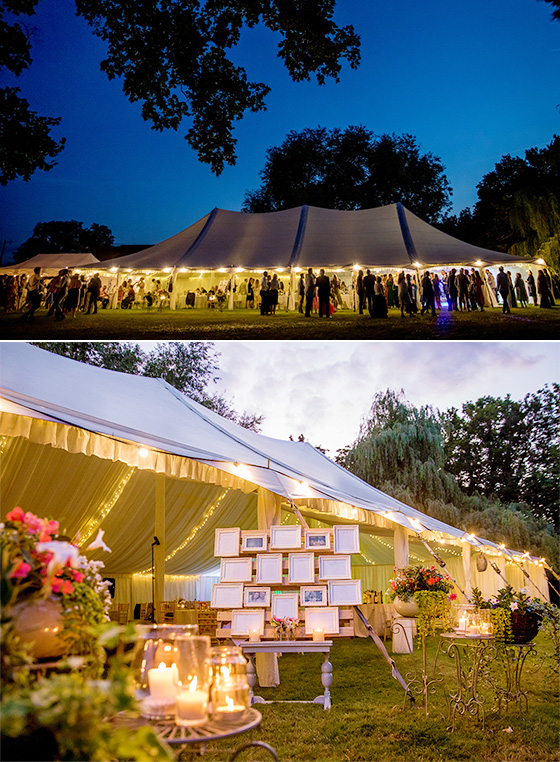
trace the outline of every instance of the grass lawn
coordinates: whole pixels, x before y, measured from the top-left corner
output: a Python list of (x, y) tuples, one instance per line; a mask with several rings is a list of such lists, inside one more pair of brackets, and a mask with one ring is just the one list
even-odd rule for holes
[(283, 311), (274, 316), (262, 316), (254, 310), (241, 310), (227, 311), (186, 309), (157, 311), (144, 309), (124, 310), (101, 310), (95, 315), (80, 314), (74, 319), (70, 317), (58, 323), (42, 309), (36, 315), (33, 324), (24, 323), (18, 313), (0, 314), (0, 331), (3, 339), (30, 340), (70, 340), (83, 339), (126, 340), (207, 339), (306, 340), (345, 339), (384, 340), (436, 339), (473, 340), (556, 339), (560, 334), (560, 306), (547, 310), (533, 307), (512, 309), (512, 315), (503, 315), (500, 309), (466, 313), (441, 311), (435, 318), (430, 315), (402, 318), (398, 310), (391, 308), (388, 319), (375, 319), (346, 310), (339, 311), (329, 320), (321, 319), (314, 315), (307, 319), (298, 313)]
[[(536, 640), (538, 659), (525, 663), (521, 688), (527, 691), (529, 711), (520, 705), (510, 705), (508, 712), (494, 710), (492, 689), (483, 684), (481, 691), (485, 697), (486, 715), (485, 729), (472, 717), (458, 717), (454, 733), (448, 729), (446, 696), (455, 685), (454, 663), (447, 657), (439, 657), (437, 670), (443, 672), (445, 683), (430, 698), (430, 712), (427, 718), (420, 701), (416, 708), (404, 707), (404, 693), (373, 642), (368, 639), (336, 640), (331, 651), (331, 662), (333, 666), (332, 709), (325, 711), (320, 704), (282, 704), (256, 705), (263, 718), (260, 727), (250, 733), (213, 745), (212, 749), (236, 749), (249, 740), (261, 740), (275, 748), (280, 762), (305, 761), (328, 762), (450, 762), (457, 760), (472, 762), (549, 762), (560, 759), (558, 693), (558, 678), (553, 676), (548, 663), (540, 657), (552, 651), (541, 633)], [(281, 684), (277, 689), (256, 689), (256, 693), (267, 699), (312, 699), (323, 692), (320, 677), (321, 655), (284, 655), (279, 659)], [(421, 652), (416, 645), (413, 655), (394, 655), (398, 669), (407, 680), (415, 670), (421, 670)], [(238, 759), (265, 762), (273, 759), (264, 750), (255, 748), (243, 752)], [(432, 671), (438, 637), (429, 639), (428, 662)], [(204, 760), (224, 759), (224, 755), (207, 750)]]

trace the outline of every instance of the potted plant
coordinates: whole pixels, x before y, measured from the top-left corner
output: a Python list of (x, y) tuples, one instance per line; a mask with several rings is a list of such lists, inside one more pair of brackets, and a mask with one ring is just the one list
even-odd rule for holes
[(394, 576), (389, 582), (390, 586), (386, 593), (387, 599), (393, 603), (396, 611), (404, 617), (416, 617), (419, 613), (418, 600), (426, 597), (417, 594), (422, 593), (442, 593), (448, 601), (456, 598), (456, 594), (452, 592), (453, 586), (448, 576), (438, 572), (434, 566), (429, 567), (417, 565), (394, 569)]
[(483, 597), (481, 591), (477, 588), (473, 588), (473, 602), (476, 610), (489, 609), (494, 627), (494, 635), (497, 640), (508, 643), (527, 643), (534, 639), (543, 623), (550, 625), (556, 623), (558, 609), (550, 604), (539, 599), (530, 597), (526, 588), (516, 592), (511, 585), (507, 585), (494, 595), (487, 599)]

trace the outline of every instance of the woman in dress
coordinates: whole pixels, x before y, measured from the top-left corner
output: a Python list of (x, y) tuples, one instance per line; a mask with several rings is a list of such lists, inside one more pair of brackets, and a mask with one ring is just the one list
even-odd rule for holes
[(526, 307), (528, 303), (527, 292), (521, 274), (517, 273), (514, 284), (517, 300), (521, 307)]
[(434, 273), (432, 280), (433, 289), (434, 293), (434, 299), (435, 305), (437, 309), (441, 310), (441, 283), (438, 274)]
[(508, 299), (510, 306), (516, 308), (517, 306), (517, 302), (514, 285), (512, 280), (511, 271), (507, 271), (507, 276), (509, 284), (509, 295)]
[(537, 303), (537, 293), (535, 281), (534, 277), (531, 270), (527, 270), (527, 277), (526, 281), (528, 289), (529, 296), (533, 299), (534, 306), (538, 306)]
[(375, 283), (374, 292), (373, 317), (379, 317), (386, 318), (388, 313), (385, 289), (380, 276), (378, 276)]
[(254, 308), (254, 278), (250, 277), (247, 286), (247, 291), (246, 308)]
[(484, 284), (481, 277), (480, 273), (477, 271), (475, 271), (474, 276), (474, 282), (476, 298), (476, 302), (479, 307), (481, 311), (484, 311), (485, 300), (484, 295)]
[(68, 287), (67, 296), (64, 305), (64, 310), (67, 314), (71, 314), (73, 318), (76, 318), (76, 313), (78, 309), (80, 301), (80, 295), (82, 284), (79, 274), (74, 273), (71, 277)]
[(541, 300), (540, 305), (541, 308), (548, 308), (552, 307), (552, 301), (550, 291), (549, 283), (543, 270), (539, 270), (537, 278), (537, 290)]
[(275, 272), (270, 280), (269, 287), (268, 296), (269, 314), (276, 315), (276, 310), (278, 303), (279, 280)]

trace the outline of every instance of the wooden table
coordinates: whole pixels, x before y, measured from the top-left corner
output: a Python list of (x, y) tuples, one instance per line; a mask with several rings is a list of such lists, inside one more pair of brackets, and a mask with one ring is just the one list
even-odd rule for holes
[[(247, 674), (250, 690), (251, 703), (312, 703), (323, 704), (324, 710), (331, 709), (330, 687), (332, 683), (332, 666), (329, 661), (330, 650), (333, 640), (318, 641), (306, 640), (295, 640), (293, 641), (268, 641), (254, 642), (244, 641), (238, 644), (248, 657)], [(321, 668), (321, 681), (325, 692), (311, 701), (286, 701), (282, 702), (268, 701), (259, 696), (255, 696), (253, 689), (256, 683), (256, 673), (253, 658), (258, 653), (323, 653), (325, 658)]]

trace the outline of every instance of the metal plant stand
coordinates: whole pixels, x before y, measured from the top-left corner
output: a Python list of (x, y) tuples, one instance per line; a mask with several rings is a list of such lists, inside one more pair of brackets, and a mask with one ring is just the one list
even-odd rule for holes
[[(422, 649), (422, 671), (420, 676), (415, 673), (407, 673), (406, 678), (408, 682), (407, 689), (410, 692), (422, 698), (422, 702), (424, 706), (425, 716), (428, 717), (429, 713), (429, 695), (434, 695), (436, 691), (437, 687), (442, 687), (443, 683), (443, 675), (436, 676), (437, 658), (434, 667), (434, 675), (431, 679), (428, 674), (427, 663), (426, 635), (421, 635)], [(405, 692), (405, 703), (408, 696)]]
[(440, 652), (455, 660), (457, 685), (455, 690), (450, 693), (449, 719), (451, 723), (451, 730), (455, 729), (456, 714), (472, 716), (481, 722), (484, 729), (485, 717), (484, 699), (479, 692), (479, 681), (481, 670), (485, 668), (488, 662), (496, 658), (496, 650), (492, 636), (472, 636), (455, 633), (441, 633), (436, 660), (436, 664)]
[(506, 713), (510, 703), (521, 704), (528, 710), (528, 701), (527, 692), (522, 689), (521, 684), (522, 671), (528, 657), (536, 656), (537, 652), (532, 642), (524, 644), (504, 644), (497, 647), (497, 663), (502, 665), (505, 681), (504, 685), (499, 684), (495, 686), (498, 704), (499, 710), (504, 702)]

